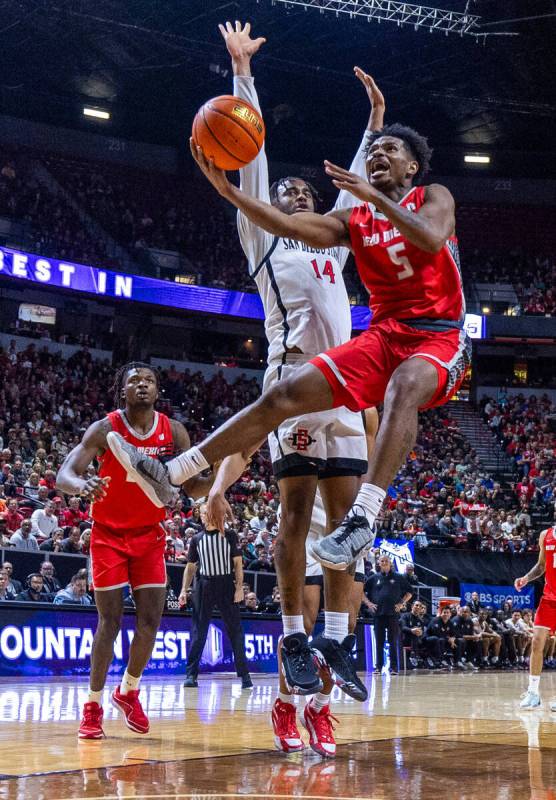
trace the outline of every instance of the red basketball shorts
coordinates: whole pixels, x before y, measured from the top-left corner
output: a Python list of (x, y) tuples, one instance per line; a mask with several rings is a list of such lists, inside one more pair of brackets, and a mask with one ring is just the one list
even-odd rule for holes
[(551, 635), (552, 634), (556, 633), (556, 600), (552, 600), (543, 596), (542, 597), (535, 615), (534, 624), (535, 626), (549, 629)]
[(445, 404), (460, 387), (470, 360), (470, 343), (464, 331), (455, 329), (440, 333), (415, 329), (397, 320), (385, 320), (374, 325), (357, 337), (312, 359), (311, 363), (319, 368), (330, 384), (334, 399), (334, 407), (343, 405), (355, 412), (383, 402), (388, 383), (393, 373), (400, 364), (411, 358), (421, 358), (431, 363), (437, 370), (438, 382), (435, 394), (423, 408), (430, 408)]
[(90, 551), (93, 587), (97, 591), (104, 591), (130, 585), (133, 590), (166, 586), (166, 570), (164, 557), (166, 540), (166, 532), (160, 523), (144, 528), (129, 530), (113, 529), (94, 521), (92, 528)]

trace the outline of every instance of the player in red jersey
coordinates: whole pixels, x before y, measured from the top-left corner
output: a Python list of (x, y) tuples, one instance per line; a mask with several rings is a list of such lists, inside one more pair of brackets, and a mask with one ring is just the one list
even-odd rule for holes
[[(116, 432), (150, 458), (173, 454), (189, 447), (189, 437), (184, 426), (154, 409), (158, 396), (158, 375), (148, 364), (133, 362), (123, 366), (117, 374), (115, 384), (115, 406), (124, 401), (124, 407), (110, 413), (87, 429), (81, 442), (67, 456), (58, 474), (57, 487), (67, 494), (84, 496), (93, 500), (92, 511), (93, 522), (90, 548), (93, 586), (99, 618), (92, 649), (89, 693), (78, 734), (81, 739), (97, 739), (103, 737), (101, 700), (108, 670), (114, 654), (114, 642), (120, 630), (123, 610), (122, 588), (129, 584), (133, 592), (137, 617), (135, 633), (130, 646), (128, 663), (120, 685), (112, 694), (112, 702), (124, 713), (127, 727), (138, 733), (148, 733), (149, 723), (139, 701), (139, 682), (154, 645), (166, 599), (166, 573), (164, 555), (167, 535), (162, 523), (166, 515), (164, 505), (155, 497), (149, 499), (136, 483), (132, 483), (108, 446), (109, 437)], [(212, 479), (197, 478), (187, 483), (187, 492), (194, 497), (205, 496), (212, 485)], [(87, 477), (91, 463), (97, 458), (99, 465), (98, 475)]]
[[(539, 539), (539, 555), (536, 565), (524, 576), (516, 579), (514, 585), (519, 592), (529, 583), (545, 575), (545, 584), (542, 597), (535, 615), (533, 640), (530, 661), (529, 681), (528, 688), (521, 699), (520, 708), (534, 708), (541, 705), (539, 687), (544, 653), (547, 637), (556, 634), (556, 528), (552, 527), (541, 532)], [(552, 701), (551, 710), (556, 711), (556, 701)]]
[(416, 439), (419, 410), (445, 404), (462, 382), (469, 357), (469, 345), (463, 329), (464, 305), (458, 263), (453, 196), (442, 185), (414, 186), (427, 171), (431, 153), (427, 140), (411, 129), (397, 124), (385, 127), (369, 137), (366, 180), (326, 161), (326, 170), (336, 187), (351, 192), (361, 205), (323, 215), (305, 211), (289, 215), (240, 191), (191, 141), (191, 151), (198, 165), (218, 192), (252, 221), (274, 235), (304, 241), (310, 248), (348, 247), (354, 252), (360, 276), (370, 293), (373, 316), (369, 329), (362, 335), (319, 356), (263, 394), (259, 400), (228, 421), (199, 446), (164, 465), (149, 462), (124, 444), (130, 464), (129, 474), (162, 496), (212, 462), (240, 449), (248, 449), (286, 418), (345, 405), (354, 411), (384, 403), (384, 412), (369, 470), (350, 512), (336, 529), (313, 545), (313, 554), (326, 567), (345, 570), (373, 544), (372, 528), (388, 487)]

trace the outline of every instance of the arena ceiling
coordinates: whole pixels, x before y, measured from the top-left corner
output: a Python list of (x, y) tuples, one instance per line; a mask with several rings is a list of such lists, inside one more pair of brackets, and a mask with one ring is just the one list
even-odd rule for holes
[[(207, 98), (232, 91), (229, 60), (216, 26), (226, 19), (250, 19), (257, 35), (265, 35), (268, 41), (254, 65), (269, 135), (271, 154), (279, 161), (318, 161), (324, 156), (345, 160), (353, 147), (353, 138), (366, 120), (366, 102), (351, 70), (355, 63), (373, 73), (387, 97), (387, 120), (407, 122), (428, 135), (435, 147), (514, 152), (516, 174), (549, 174), (555, 177), (556, 89), (556, 1), (547, 0), (469, 0), (469, 10), (482, 16), (486, 40), (435, 33), (283, 6), (268, 0), (237, 2), (195, 0), (10, 0), (0, 3), (2, 26), (0, 110), (4, 113), (161, 144), (183, 144), (196, 108)], [(110, 109), (113, 118), (107, 125), (82, 119), (82, 107), (86, 103)], [(467, 1), (430, 0), (429, 5), (463, 12)]]

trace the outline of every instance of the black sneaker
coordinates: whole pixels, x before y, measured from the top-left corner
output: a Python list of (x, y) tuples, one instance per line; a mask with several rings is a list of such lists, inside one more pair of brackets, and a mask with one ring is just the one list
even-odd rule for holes
[(307, 635), (303, 633), (295, 633), (282, 637), (282, 671), (289, 690), (295, 694), (305, 695), (317, 693), (323, 688), (323, 683), (318, 675), (313, 653), (309, 645)]
[(241, 688), (244, 689), (248, 689), (253, 688), (253, 684), (251, 679), (249, 675), (247, 675), (242, 677), (242, 684)]
[(183, 686), (187, 688), (197, 688), (198, 686), (198, 682), (196, 678), (192, 676), (186, 676), (186, 677), (183, 683)]
[(322, 665), (328, 667), (337, 686), (350, 697), (359, 701), (365, 701), (368, 696), (367, 688), (358, 677), (351, 654), (356, 638), (353, 634), (349, 634), (341, 643), (333, 639), (326, 638), (321, 635), (312, 640), (311, 645)]
[(170, 482), (166, 465), (154, 458), (145, 455), (133, 445), (125, 440), (119, 433), (110, 430), (106, 437), (108, 446), (115, 457), (131, 479), (139, 486), (155, 506), (161, 508), (174, 505), (179, 493), (178, 487), (173, 486)]

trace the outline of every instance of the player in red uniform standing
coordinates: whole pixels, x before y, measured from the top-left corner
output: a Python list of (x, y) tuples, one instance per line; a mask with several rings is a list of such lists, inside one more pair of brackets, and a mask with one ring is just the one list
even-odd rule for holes
[[(541, 705), (539, 688), (545, 644), (548, 636), (556, 633), (556, 528), (552, 527), (541, 532), (539, 539), (539, 556), (536, 565), (524, 576), (516, 579), (514, 585), (517, 591), (521, 591), (527, 584), (545, 575), (545, 584), (543, 594), (534, 618), (534, 630), (530, 662), (530, 669), (528, 689), (521, 698), (520, 707), (530, 709)], [(556, 700), (550, 704), (551, 711), (556, 711)]]
[(199, 446), (164, 465), (147, 459), (115, 438), (114, 447), (128, 459), (128, 474), (150, 491), (154, 490), (162, 496), (216, 460), (253, 446), (286, 418), (344, 405), (355, 411), (384, 403), (382, 421), (369, 469), (352, 508), (334, 531), (314, 544), (313, 555), (326, 567), (345, 570), (371, 546), (374, 538), (372, 528), (388, 487), (416, 439), (419, 410), (444, 404), (461, 385), (469, 359), (469, 343), (463, 330), (464, 304), (455, 233), (454, 199), (442, 185), (416, 186), (428, 169), (431, 152), (426, 140), (412, 129), (397, 124), (384, 127), (369, 138), (366, 180), (326, 161), (326, 170), (337, 188), (347, 190), (362, 202), (358, 206), (321, 215), (308, 212), (285, 215), (278, 209), (245, 194), (191, 142), (191, 151), (198, 165), (218, 192), (253, 222), (276, 236), (301, 240), (313, 248), (348, 247), (354, 252), (359, 274), (369, 293), (373, 315), (369, 329), (356, 338), (319, 356), (263, 394), (258, 401), (229, 420)]
[[(124, 713), (127, 727), (138, 733), (148, 733), (149, 723), (139, 700), (139, 684), (142, 673), (152, 653), (166, 598), (166, 573), (164, 555), (167, 536), (162, 523), (166, 515), (164, 504), (152, 493), (150, 499), (128, 476), (107, 445), (115, 431), (151, 459), (188, 449), (190, 441), (184, 426), (154, 409), (158, 396), (158, 375), (151, 367), (140, 362), (132, 362), (120, 368), (115, 381), (115, 404), (124, 406), (91, 425), (86, 431), (80, 444), (68, 454), (58, 474), (57, 487), (67, 494), (84, 496), (93, 500), (92, 511), (93, 523), (90, 547), (93, 583), (99, 619), (92, 648), (89, 693), (78, 734), (80, 739), (97, 739), (103, 737), (101, 700), (108, 670), (114, 654), (114, 642), (120, 630), (123, 610), (122, 588), (129, 584), (133, 591), (137, 617), (135, 633), (130, 646), (128, 663), (120, 685), (111, 695), (112, 702)], [(194, 497), (205, 496), (212, 485), (212, 478), (197, 478), (187, 483), (187, 492)], [(98, 475), (87, 477), (90, 464), (96, 458), (100, 464)]]

